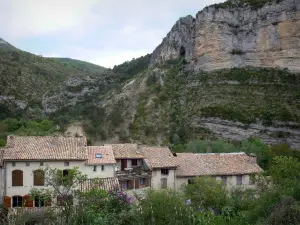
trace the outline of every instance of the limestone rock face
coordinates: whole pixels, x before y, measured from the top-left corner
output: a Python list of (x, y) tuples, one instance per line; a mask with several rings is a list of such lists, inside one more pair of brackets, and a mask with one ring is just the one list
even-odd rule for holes
[(154, 50), (151, 60), (150, 67), (167, 60), (176, 59), (180, 57), (184, 57), (195, 71), (202, 70), (209, 71), (217, 69), (252, 66), (255, 67), (270, 67), (287, 68), (292, 71), (300, 71), (300, 0), (284, 0), (280, 3), (267, 4), (263, 7), (255, 10), (249, 6), (230, 8), (219, 8), (215, 6), (208, 7), (198, 13), (195, 18), (188, 16), (177, 21), (172, 29), (164, 39), (162, 43)]

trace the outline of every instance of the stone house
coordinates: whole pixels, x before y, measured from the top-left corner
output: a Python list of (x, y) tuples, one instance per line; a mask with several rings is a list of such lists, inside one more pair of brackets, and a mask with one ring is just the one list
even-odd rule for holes
[(175, 158), (172, 153), (168, 147), (154, 147), (142, 146), (141, 151), (145, 157), (146, 164), (147, 164), (152, 173), (151, 186), (151, 187), (155, 189), (159, 189), (170, 188), (174, 190), (176, 189), (176, 167), (177, 167), (176, 163)]
[(125, 190), (132, 189), (136, 189), (143, 188), (151, 186), (151, 172), (149, 167), (145, 161), (145, 157), (142, 153), (139, 146), (136, 144), (113, 144), (111, 145), (116, 162), (116, 175), (119, 181), (121, 189)]
[(7, 144), (3, 156), (3, 175), (1, 179), (3, 182), (3, 188), (2, 192), (4, 197), (3, 199), (6, 206), (11, 207), (19, 207), (26, 201), (28, 207), (38, 207), (42, 204), (37, 200), (29, 200), (28, 194), (32, 188), (45, 188), (45, 181), (44, 174), (41, 174), (39, 169), (47, 167), (59, 169), (64, 177), (68, 174), (68, 170), (74, 167), (76, 167), (89, 178), (102, 177), (114, 177), (114, 170), (115, 162), (111, 148), (102, 146), (96, 147), (87, 147), (85, 137), (30, 137), (8, 136)]
[(263, 171), (258, 165), (256, 161), (256, 157), (252, 155), (248, 156), (244, 151), (239, 153), (207, 153), (203, 154), (183, 153), (177, 153), (175, 158), (177, 162), (178, 167), (177, 172), (177, 188), (178, 190), (182, 189), (182, 186), (191, 182), (193, 178), (203, 176), (211, 176), (215, 178), (224, 182), (227, 188), (237, 187), (248, 188), (254, 188), (255, 184), (252, 176), (259, 173)]

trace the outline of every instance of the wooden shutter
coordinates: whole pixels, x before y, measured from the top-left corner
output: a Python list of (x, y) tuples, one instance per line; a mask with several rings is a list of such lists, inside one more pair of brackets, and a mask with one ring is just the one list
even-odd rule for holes
[(23, 197), (23, 204), (25, 207), (29, 207), (32, 208), (33, 206), (33, 200), (31, 196), (26, 195), (24, 196)]
[(34, 186), (44, 186), (44, 171), (42, 170), (36, 170), (33, 172), (34, 176)]
[(131, 160), (132, 166), (137, 166), (137, 159), (133, 159)]
[(13, 170), (12, 173), (12, 186), (23, 186), (23, 171), (21, 170)]
[(12, 207), (11, 206), (11, 197), (7, 196), (5, 196), (4, 199), (4, 205), (8, 208)]
[(167, 178), (161, 178), (161, 188), (163, 189), (167, 188)]
[(150, 185), (150, 179), (151, 178), (147, 177), (145, 183), (145, 187), (149, 187)]
[(138, 178), (137, 180), (136, 178), (135, 183), (135, 189), (139, 189), (139, 183), (140, 183)]

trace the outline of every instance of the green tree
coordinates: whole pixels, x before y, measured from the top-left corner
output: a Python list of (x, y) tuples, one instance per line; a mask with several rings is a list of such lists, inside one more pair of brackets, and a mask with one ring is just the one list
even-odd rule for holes
[(215, 210), (220, 211), (226, 205), (227, 201), (227, 193), (225, 185), (220, 181), (217, 181), (215, 178), (211, 177), (198, 177), (200, 178), (195, 178), (191, 184), (186, 185), (185, 190), (185, 194), (186, 198), (191, 199), (191, 203), (194, 208), (197, 209), (202, 208), (200, 209), (207, 210), (211, 209)]

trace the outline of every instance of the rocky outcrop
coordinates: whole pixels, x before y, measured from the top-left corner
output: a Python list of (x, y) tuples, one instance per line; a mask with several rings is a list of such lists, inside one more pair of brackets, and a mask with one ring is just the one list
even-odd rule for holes
[(252, 66), (253, 67), (270, 67), (287, 68), (293, 71), (300, 71), (300, 0), (284, 0), (279, 3), (274, 2), (266, 5), (258, 9), (254, 9), (246, 5), (242, 7), (224, 7), (211, 6), (198, 13), (195, 18), (188, 16), (179, 20), (173, 27), (161, 44), (154, 50), (150, 63), (150, 67), (167, 60), (176, 59), (182, 57), (188, 61), (192, 69), (209, 71), (217, 69)]
[(289, 144), (290, 147), (294, 149), (300, 149), (300, 124), (292, 122), (288, 123), (279, 122), (275, 122), (272, 126), (264, 126), (260, 123), (252, 124), (247, 125), (242, 123), (219, 119), (220, 118), (208, 118), (194, 117), (192, 123), (192, 127), (203, 127), (207, 129), (211, 132), (216, 136), (223, 139), (235, 140), (240, 141), (248, 139), (253, 137), (257, 137), (264, 141), (264, 143), (271, 145), (285, 144)]

